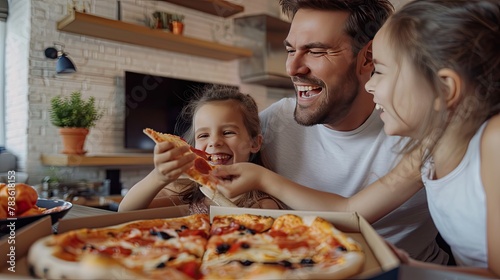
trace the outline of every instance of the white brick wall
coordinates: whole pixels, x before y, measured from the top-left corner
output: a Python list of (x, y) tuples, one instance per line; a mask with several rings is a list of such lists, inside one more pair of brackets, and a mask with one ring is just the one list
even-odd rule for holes
[(6, 115), (5, 113), (6, 136), (6, 147), (19, 157), (18, 165), (23, 169), (27, 169), (28, 159), (28, 141), (27, 136), (29, 119), (28, 88), (29, 71), (31, 67), (28, 59), (22, 59), (28, 57), (30, 46), (30, 29), (31, 5), (30, 1), (10, 1), (9, 14), (9, 20), (6, 31), (5, 56), (5, 88), (6, 92), (5, 101)]
[[(217, 83), (240, 84), (237, 60), (229, 61), (222, 61), (176, 53), (57, 31), (56, 22), (65, 16), (67, 0), (12, 0), (7, 28), (6, 59), (6, 122), (7, 126), (6, 147), (20, 158), (19, 165), (22, 171), (29, 172), (31, 185), (39, 183), (44, 176), (55, 173), (50, 167), (43, 166), (40, 161), (41, 154), (57, 154), (63, 148), (56, 128), (50, 122), (48, 112), (50, 100), (53, 96), (70, 93), (75, 90), (81, 90), (84, 96), (95, 96), (99, 105), (105, 110), (105, 115), (91, 131), (86, 142), (86, 148), (90, 154), (125, 152), (123, 141), (124, 108), (123, 101), (123, 76), (125, 70)], [(156, 10), (170, 11), (184, 14), (186, 26), (184, 32), (186, 36), (233, 45), (232, 21), (161, 1), (139, 0), (122, 0), (122, 21), (143, 24), (144, 14), (150, 14)], [(48, 47), (54, 46), (54, 42), (63, 43), (66, 51), (77, 67), (77, 73), (63, 75), (55, 73), (55, 60), (45, 58), (43, 51)], [(104, 168), (80, 167), (73, 168), (56, 168), (55, 172), (67, 179), (101, 180), (105, 178)], [(269, 5), (269, 0), (239, 1), (232, 2), (245, 5), (245, 12), (235, 16), (265, 12), (273, 15), (280, 16), (276, 5)], [(150, 172), (150, 167), (127, 167), (121, 169), (121, 179), (127, 189)], [(92, 0), (90, 13), (114, 19), (116, 18), (116, 1)], [(262, 109), (275, 100), (267, 98), (267, 89), (261, 86), (249, 85), (241, 85), (242, 91), (252, 94)], [(228, 26), (228, 33), (224, 34), (222, 26)]]

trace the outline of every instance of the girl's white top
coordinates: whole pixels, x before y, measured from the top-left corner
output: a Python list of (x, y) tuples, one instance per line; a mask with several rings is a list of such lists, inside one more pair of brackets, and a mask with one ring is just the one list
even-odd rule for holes
[(478, 267), (487, 267), (486, 222), (486, 207), (485, 194), (480, 172), (481, 163), (480, 150), (481, 137), (487, 122), (485, 122), (470, 141), (465, 156), (457, 167), (450, 173), (444, 177), (437, 180), (431, 180), (433, 173), (432, 163), (427, 164), (423, 169), (422, 177), (426, 190), (430, 212), (435, 224), (445, 241), (449, 244), (458, 265)]

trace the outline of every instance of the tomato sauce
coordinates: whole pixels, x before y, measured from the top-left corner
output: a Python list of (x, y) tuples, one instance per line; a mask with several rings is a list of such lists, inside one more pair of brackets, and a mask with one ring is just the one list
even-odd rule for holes
[(201, 230), (193, 230), (185, 229), (187, 230), (183, 230), (179, 232), (178, 231), (178, 235), (181, 237), (192, 236), (200, 236), (204, 238), (208, 238), (208, 237), (205, 231)]
[(308, 242), (304, 240), (298, 241), (286, 239), (278, 239), (277, 244), (281, 249), (287, 249), (291, 250), (296, 249), (302, 247), (309, 247), (309, 246)]
[(199, 279), (201, 276), (201, 274), (199, 270), (199, 266), (198, 262), (194, 261), (193, 261), (182, 264), (180, 267), (177, 267), (178, 270), (193, 278), (194, 279)]
[(128, 239), (125, 240), (135, 245), (136, 246), (142, 246), (151, 245), (155, 243), (155, 241), (150, 239), (145, 239), (141, 237), (136, 237)]
[(111, 256), (127, 256), (131, 255), (132, 251), (132, 250), (118, 246), (114, 246), (112, 247), (106, 247), (98, 249), (94, 249), (97, 251), (102, 254), (103, 254)]

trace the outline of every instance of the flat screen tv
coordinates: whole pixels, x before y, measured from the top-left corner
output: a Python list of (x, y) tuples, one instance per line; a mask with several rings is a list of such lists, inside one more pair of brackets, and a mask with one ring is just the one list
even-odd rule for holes
[(143, 132), (143, 128), (151, 128), (160, 132), (181, 135), (186, 131), (190, 123), (180, 118), (179, 115), (182, 109), (189, 101), (193, 97), (194, 93), (200, 90), (209, 83), (186, 80), (140, 73), (125, 71), (125, 115), (125, 148), (141, 152), (148, 152), (153, 150), (155, 143), (147, 136)]

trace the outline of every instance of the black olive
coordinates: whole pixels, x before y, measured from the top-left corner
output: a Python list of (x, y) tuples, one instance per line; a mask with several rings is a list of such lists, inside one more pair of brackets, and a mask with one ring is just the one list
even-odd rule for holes
[(291, 267), (292, 267), (292, 263), (288, 261), (284, 260), (280, 261), (279, 264), (283, 266), (288, 268)]
[(171, 238), (172, 238), (172, 236), (165, 232), (157, 232), (157, 236), (161, 237), (163, 240), (167, 240)]
[(181, 230), (185, 230), (189, 228), (188, 227), (184, 225), (182, 225), (181, 228)]
[(156, 267), (157, 268), (162, 268), (166, 267), (166, 264), (163, 262), (159, 263)]
[(223, 244), (218, 245), (216, 249), (216, 251), (218, 254), (222, 254), (227, 252), (230, 248), (232, 246), (226, 243), (221, 243)]
[(251, 229), (246, 229), (246, 232), (251, 234), (253, 235), (257, 232), (255, 230)]
[(305, 259), (302, 259), (300, 263), (304, 265), (313, 265), (315, 263), (312, 259), (308, 258), (303, 258)]
[(241, 248), (246, 249), (250, 248), (250, 244), (249, 244), (245, 242), (241, 243)]
[(30, 265), (29, 268), (29, 272), (30, 276), (33, 276), (31, 277), (36, 278), (36, 274), (35, 271), (34, 266)]
[(82, 250), (95, 249), (95, 247), (91, 244), (85, 244), (82, 248)]
[(155, 235), (163, 239), (163, 240), (167, 240), (171, 238), (172, 238), (172, 236), (165, 232), (157, 231), (156, 231), (152, 229), (149, 231), (151, 235)]
[(240, 261), (240, 263), (244, 266), (249, 266), (253, 264), (255, 262), (248, 260), (244, 260), (246, 261)]
[(343, 251), (344, 252), (348, 250), (343, 246), (340, 246), (338, 247), (337, 248), (338, 251)]
[(247, 228), (243, 225), (240, 225), (239, 228), (239, 230), (244, 230)]

